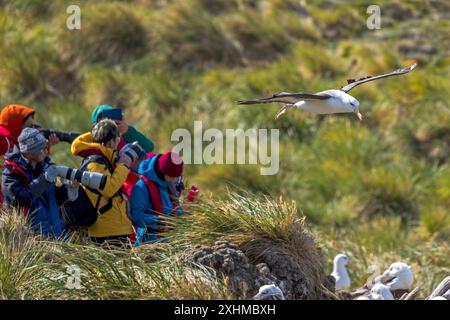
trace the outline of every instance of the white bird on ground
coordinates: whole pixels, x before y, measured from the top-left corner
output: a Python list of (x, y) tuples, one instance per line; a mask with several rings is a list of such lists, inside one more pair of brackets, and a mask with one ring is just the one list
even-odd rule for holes
[(261, 287), (260, 288), (258, 294), (251, 298), (254, 300), (285, 300), (285, 297), (282, 291), (279, 287), (274, 284), (270, 284), (272, 285), (265, 285)]
[(377, 283), (379, 284), (374, 285), (371, 291), (369, 298), (371, 300), (394, 300), (394, 298), (388, 286), (385, 285), (381, 283)]
[(352, 96), (348, 94), (351, 89), (361, 84), (371, 81), (392, 76), (401, 75), (405, 74), (413, 70), (418, 64), (412, 64), (414, 65), (385, 74), (374, 76), (369, 76), (358, 79), (359, 80), (351, 79), (347, 80), (348, 84), (340, 89), (334, 89), (318, 92), (314, 94), (304, 93), (299, 92), (295, 93), (282, 92), (269, 97), (250, 100), (242, 100), (237, 103), (247, 105), (253, 104), (272, 103), (283, 103), (284, 105), (276, 114), (275, 119), (277, 119), (286, 112), (288, 108), (295, 108), (316, 114), (352, 113), (355, 113), (359, 120), (362, 120), (362, 115), (359, 110), (359, 101)]
[(445, 297), (441, 296), (436, 296), (428, 300), (443, 300), (447, 301), (447, 299)]
[(400, 262), (396, 262), (391, 264), (389, 268), (384, 272), (381, 278), (381, 282), (385, 284), (391, 291), (400, 290), (409, 290), (413, 283), (414, 277), (411, 268), (406, 263)]
[(436, 287), (428, 298), (428, 300), (450, 300), (450, 276), (447, 276), (446, 278), (441, 281), (437, 287)]
[(335, 285), (335, 289), (336, 291), (349, 289), (351, 282), (350, 278), (346, 269), (346, 265), (348, 264), (348, 257), (344, 254), (339, 254), (335, 256), (333, 263), (333, 271), (331, 274), (335, 279), (336, 280)]

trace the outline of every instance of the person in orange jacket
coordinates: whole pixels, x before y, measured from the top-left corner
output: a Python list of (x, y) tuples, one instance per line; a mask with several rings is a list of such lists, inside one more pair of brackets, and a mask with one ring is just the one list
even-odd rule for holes
[[(34, 120), (35, 110), (27, 106), (16, 104), (10, 104), (3, 108), (0, 113), (0, 156), (2, 156), (13, 151), (14, 147), (17, 143), (17, 139), (24, 128), (34, 126)], [(51, 134), (48, 139), (50, 146), (54, 145), (60, 141), (55, 134)]]
[(11, 104), (2, 109), (0, 116), (0, 156), (3, 156), (7, 153), (12, 152), (13, 148), (17, 144), (17, 140), (23, 128), (32, 126), (34, 123), (34, 118), (35, 110), (27, 106), (20, 105), (16, 104)]
[[(13, 152), (14, 148), (18, 142), (18, 138), (23, 129), (34, 125), (34, 120), (35, 110), (32, 108), (24, 105), (16, 104), (10, 104), (3, 108), (0, 113), (0, 156), (4, 156), (9, 153)], [(58, 138), (53, 133), (48, 140), (50, 146), (59, 142)], [(3, 195), (0, 190), (0, 204), (3, 204)]]

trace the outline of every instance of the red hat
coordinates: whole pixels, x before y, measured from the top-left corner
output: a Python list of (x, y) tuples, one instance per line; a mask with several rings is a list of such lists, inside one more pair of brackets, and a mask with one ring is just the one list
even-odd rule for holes
[(182, 175), (183, 169), (183, 161), (180, 156), (176, 153), (169, 151), (159, 157), (158, 161), (158, 165), (161, 172), (166, 175), (172, 177), (178, 177)]

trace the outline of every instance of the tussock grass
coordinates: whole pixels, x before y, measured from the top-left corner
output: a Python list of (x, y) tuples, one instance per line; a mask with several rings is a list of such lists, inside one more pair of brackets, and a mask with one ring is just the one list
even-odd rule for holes
[[(252, 262), (256, 264), (263, 262), (267, 264), (274, 274), (293, 282), (292, 296), (313, 299), (319, 297), (324, 291), (322, 284), (324, 276), (322, 255), (320, 250), (317, 246), (311, 233), (306, 229), (303, 218), (298, 214), (295, 204), (283, 201), (282, 199), (276, 200), (269, 197), (256, 197), (244, 192), (243, 194), (231, 193), (225, 200), (217, 201), (209, 201), (191, 209), (192, 213), (184, 218), (173, 221), (173, 230), (169, 234), (174, 242), (182, 241), (194, 244), (211, 244), (218, 240), (227, 240), (240, 246)], [(290, 279), (290, 272), (296, 273), (296, 281)], [(296, 292), (298, 286), (302, 286), (303, 292)], [(296, 284), (298, 280), (302, 285)]]
[(311, 12), (313, 17), (317, 22), (324, 36), (328, 38), (338, 39), (359, 36), (363, 31), (367, 30), (363, 18), (359, 15), (358, 11), (351, 6), (344, 6), (340, 5), (330, 11), (331, 7), (324, 10), (324, 8), (311, 8)]
[(231, 36), (237, 43), (237, 47), (242, 55), (245, 62), (254, 61), (268, 61), (272, 60), (281, 54), (288, 51), (293, 39), (280, 24), (279, 21), (263, 16), (258, 12), (253, 9), (240, 11), (227, 17), (223, 21), (224, 27)]
[(128, 81), (125, 73), (99, 67), (90, 69), (86, 74), (85, 87), (85, 104), (88, 106), (90, 110), (99, 105), (106, 104), (122, 108), (127, 107), (130, 102), (130, 94), (127, 85)]
[[(194, 211), (185, 227), (193, 225), (198, 234), (182, 233), (184, 239), (172, 251), (150, 246), (132, 252), (98, 252), (82, 238), (59, 246), (35, 237), (19, 236), (22, 231), (2, 228), (4, 240), (0, 245), (8, 254), (1, 264), (2, 298), (114, 298), (231, 297), (227, 290), (222, 291), (222, 277), (211, 270), (197, 270), (175, 263), (177, 254), (206, 235), (205, 242), (224, 236), (254, 247), (253, 259), (279, 258), (288, 247), (296, 233), (285, 228), (288, 221), (299, 227), (300, 223), (291, 216), (278, 216), (275, 212), (286, 209), (272, 203), (279, 196), (294, 201), (305, 215), (325, 254), (322, 269), (331, 271), (331, 260), (338, 251), (350, 252), (355, 263), (349, 270), (356, 287), (368, 278), (373, 261), (383, 267), (400, 259), (412, 264), (424, 294), (448, 273), (449, 203), (450, 196), (449, 153), (449, 49), (446, 1), (430, 1), (422, 3), (378, 1), (387, 15), (381, 30), (368, 31), (365, 24), (370, 1), (361, 1), (350, 6), (336, 1), (303, 2), (287, 0), (248, 1), (158, 0), (102, 1), (82, 4), (82, 30), (69, 31), (65, 27), (67, 1), (2, 0), (0, 11), (0, 103), (28, 103), (37, 110), (36, 121), (44, 126), (61, 130), (87, 131), (90, 127), (90, 111), (95, 104), (106, 103), (126, 107), (126, 119), (155, 141), (157, 153), (173, 147), (170, 136), (176, 127), (192, 131), (193, 120), (202, 120), (205, 128), (280, 128), (280, 170), (277, 175), (261, 177), (257, 166), (215, 166), (185, 165), (185, 175), (189, 183), (200, 185), (202, 195), (213, 194), (214, 200), (205, 199), (206, 207)], [(419, 61), (419, 67), (408, 75), (369, 83), (350, 91), (360, 102), (364, 120), (360, 124), (353, 115), (316, 116), (292, 109), (276, 122), (272, 118), (278, 106), (236, 106), (237, 100), (269, 95), (282, 91), (319, 91), (344, 85), (346, 80), (385, 72)], [(93, 261), (84, 272), (88, 284), (99, 291), (85, 288), (78, 292), (65, 288), (67, 264), (73, 263), (74, 255)], [(52, 159), (64, 165), (77, 166), (80, 159), (73, 158), (65, 143), (52, 147)], [(251, 194), (231, 202), (226, 189), (230, 182)], [(198, 278), (197, 290), (186, 288), (190, 272)], [(132, 265), (144, 270), (145, 282), (136, 271), (127, 270)], [(276, 245), (276, 228), (285, 229)], [(315, 281), (320, 277), (308, 271), (303, 272)], [(269, 249), (266, 254), (260, 252), (263, 242)], [(161, 286), (149, 287), (155, 281), (160, 278)], [(8, 242), (20, 237), (20, 246)], [(41, 289), (30, 284), (38, 278)], [(256, 235), (260, 242), (254, 243), (250, 238)], [(238, 219), (231, 222), (227, 214)], [(127, 293), (127, 285), (135, 291)], [(215, 232), (205, 232), (208, 226)]]
[(158, 30), (159, 37), (157, 41), (158, 45), (165, 47), (167, 51), (167, 63), (176, 68), (180, 68), (197, 71), (202, 70), (219, 65), (230, 65), (234, 66), (243, 64), (242, 62), (237, 45), (227, 36), (216, 22), (209, 17), (207, 12), (195, 1), (183, 1), (167, 7), (164, 9), (155, 26)]
[[(72, 241), (64, 242), (47, 241), (36, 236), (29, 230), (22, 213), (5, 209), (0, 216), (0, 298), (5, 299), (230, 299), (234, 297), (225, 284), (223, 279), (214, 270), (198, 265), (184, 265), (177, 257), (177, 251), (163, 245), (147, 245), (133, 250), (117, 249), (108, 250), (88, 244), (77, 244)], [(80, 287), (69, 286), (73, 283), (73, 268), (80, 270)]]
[(0, 213), (0, 299), (35, 299), (46, 298), (51, 290), (49, 283), (45, 281), (49, 271), (47, 257), (49, 256), (50, 246), (46, 244), (38, 237), (33, 235), (26, 223), (23, 213), (15, 210), (7, 211), (2, 209)]
[(68, 297), (94, 299), (222, 299), (227, 297), (228, 292), (212, 270), (201, 267), (194, 269), (189, 268), (176, 261), (165, 253), (154, 253), (151, 262), (141, 259), (138, 254), (124, 250), (107, 250), (91, 246), (81, 246), (69, 244), (62, 244), (59, 257), (65, 264), (60, 272), (64, 272), (65, 265), (77, 265), (81, 271), (81, 288), (75, 291), (65, 290)]
[[(148, 49), (151, 42), (151, 36), (127, 5), (116, 2), (111, 4), (102, 3), (83, 6), (83, 22), (81, 30), (72, 31), (65, 28), (58, 28), (58, 34), (61, 54), (63, 55), (64, 59), (70, 61), (80, 68), (84, 63), (95, 62), (102, 63), (108, 66), (122, 64), (131, 58), (137, 58), (143, 55)], [(66, 18), (65, 14), (60, 19), (59, 23), (63, 24)]]
[(50, 41), (48, 32), (41, 26), (37, 26), (28, 30), (17, 28), (12, 18), (0, 12), (0, 20), (3, 20), (2, 26), (4, 35), (2, 45), (0, 48), (0, 71), (2, 74), (0, 81), (0, 91), (3, 97), (10, 99), (20, 97), (34, 101), (44, 100), (54, 97), (61, 97), (69, 92), (68, 87), (72, 90), (77, 87), (77, 82), (73, 75), (69, 70), (65, 70), (62, 62), (56, 51), (53, 47)]

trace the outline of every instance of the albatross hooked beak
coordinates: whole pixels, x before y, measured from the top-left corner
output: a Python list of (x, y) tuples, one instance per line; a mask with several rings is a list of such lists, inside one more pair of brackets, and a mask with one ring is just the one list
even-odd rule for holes
[(360, 121), (362, 121), (362, 115), (358, 109), (356, 111), (355, 109), (355, 114)]

